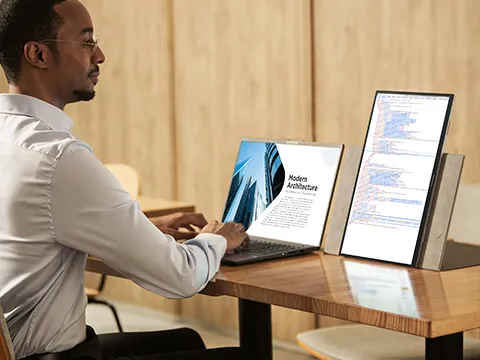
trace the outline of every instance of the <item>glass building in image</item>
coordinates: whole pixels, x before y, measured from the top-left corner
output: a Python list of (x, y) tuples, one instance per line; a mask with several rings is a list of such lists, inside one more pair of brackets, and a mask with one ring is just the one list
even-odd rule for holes
[(232, 221), (242, 223), (247, 230), (254, 220), (255, 221), (279, 194), (282, 190), (285, 177), (285, 171), (276, 145), (272, 143), (252, 142), (243, 141), (239, 153), (239, 154), (232, 178), (230, 189), (227, 197), (225, 209), (222, 220), (223, 222)]

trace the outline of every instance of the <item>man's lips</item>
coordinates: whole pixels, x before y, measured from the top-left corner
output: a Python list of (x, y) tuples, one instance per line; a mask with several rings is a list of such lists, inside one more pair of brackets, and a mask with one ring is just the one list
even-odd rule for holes
[(98, 79), (100, 74), (99, 72), (94, 72), (89, 75), (89, 79), (96, 84), (97, 82), (98, 84)]

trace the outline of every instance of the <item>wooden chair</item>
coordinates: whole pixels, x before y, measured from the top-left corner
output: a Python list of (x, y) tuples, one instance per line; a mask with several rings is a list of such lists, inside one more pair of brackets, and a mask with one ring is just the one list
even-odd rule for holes
[[(114, 163), (110, 164), (106, 164), (106, 166), (116, 177), (127, 192), (131, 195), (132, 199), (137, 199), (140, 189), (139, 174), (131, 167), (125, 164)], [(119, 332), (123, 332), (123, 330), (115, 307), (107, 301), (99, 298), (104, 288), (106, 280), (106, 275), (102, 275), (99, 284), (97, 288), (90, 288), (86, 287), (85, 290), (88, 299), (88, 303), (101, 304), (109, 307), (113, 313)]]
[[(425, 352), (425, 339), (420, 337), (368, 326), (355, 324), (323, 328), (305, 332), (297, 335), (297, 341), (300, 347), (316, 358), (323, 360), (362, 360), (366, 359), (373, 360), (382, 359), (397, 360), (423, 360)], [(458, 191), (454, 212), (449, 233), (449, 237), (456, 241), (480, 244), (480, 228), (478, 224), (478, 213), (480, 201), (480, 184), (461, 184)], [(480, 360), (480, 340), (465, 338), (464, 343), (464, 359)]]
[(105, 165), (107, 169), (111, 171), (119, 181), (123, 187), (130, 195), (132, 199), (136, 200), (140, 192), (140, 179), (138, 174), (136, 170), (132, 167), (128, 165), (120, 163), (110, 163)]
[(13, 344), (9, 333), (7, 325), (1, 305), (0, 306), (0, 360), (15, 360), (13, 348)]

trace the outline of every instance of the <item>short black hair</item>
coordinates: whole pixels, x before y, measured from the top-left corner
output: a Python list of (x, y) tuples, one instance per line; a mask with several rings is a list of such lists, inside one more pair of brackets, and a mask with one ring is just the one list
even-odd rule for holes
[[(57, 39), (58, 32), (63, 23), (63, 19), (54, 9), (55, 6), (67, 0), (0, 0), (0, 62), (9, 83), (17, 83), (20, 79), (22, 61), (24, 45), (30, 41), (41, 41), (47, 39)], [(56, 44), (54, 42), (46, 44), (56, 54)]]

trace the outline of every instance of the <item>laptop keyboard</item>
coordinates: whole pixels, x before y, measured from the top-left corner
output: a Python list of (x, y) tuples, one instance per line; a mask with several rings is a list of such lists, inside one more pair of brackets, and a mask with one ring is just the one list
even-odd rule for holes
[(279, 253), (297, 249), (301, 247), (297, 246), (275, 243), (271, 242), (254, 240), (250, 240), (249, 245), (245, 248), (238, 250), (238, 253), (245, 253), (262, 254)]

